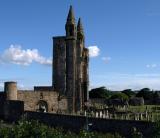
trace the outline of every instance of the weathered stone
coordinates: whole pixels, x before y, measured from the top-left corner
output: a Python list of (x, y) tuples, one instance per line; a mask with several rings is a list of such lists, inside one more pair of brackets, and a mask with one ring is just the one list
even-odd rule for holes
[[(6, 82), (5, 87), (4, 94), (6, 95), (5, 100), (18, 100), (24, 102), (24, 110), (44, 112), (61, 113), (66, 113), (79, 112), (84, 109), (84, 105), (88, 98), (88, 71), (89, 53), (87, 48), (85, 48), (84, 39), (84, 35), (81, 21), (80, 19), (78, 23), (78, 27), (76, 24), (72, 6), (70, 8), (65, 27), (66, 31), (66, 36), (61, 36), (53, 37), (53, 49), (52, 82), (52, 86), (44, 86), (34, 87), (34, 91), (17, 91), (17, 82)], [(0, 99), (4, 98), (4, 96), (0, 96)]]

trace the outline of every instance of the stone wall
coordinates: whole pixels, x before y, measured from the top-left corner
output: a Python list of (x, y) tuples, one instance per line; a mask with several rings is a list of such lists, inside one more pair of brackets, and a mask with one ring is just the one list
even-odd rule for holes
[(4, 92), (0, 92), (0, 117), (3, 117), (3, 110), (4, 102), (6, 99), (6, 94)]
[(34, 91), (54, 91), (54, 90), (53, 86), (34, 86)]
[(4, 92), (0, 92), (0, 102), (6, 100), (6, 94)]
[(53, 74), (52, 81), (52, 85), (54, 88), (56, 92), (57, 90), (60, 94), (64, 95), (66, 91), (66, 48), (65, 37), (63, 36), (59, 37), (53, 37), (53, 57), (54, 61), (53, 59), (52, 76)]
[(13, 100), (5, 100), (7, 101), (0, 102), (1, 106), (0, 117), (6, 120), (11, 121), (15, 121), (19, 120), (24, 112), (24, 103), (23, 101)]
[[(107, 132), (113, 132), (113, 133), (117, 132), (122, 135), (128, 138), (130, 138), (131, 132), (134, 126), (135, 127), (136, 127), (138, 131), (139, 131), (144, 134), (142, 135), (146, 138), (150, 138), (152, 135), (153, 123), (145, 121), (138, 121), (120, 120), (107, 119), (97, 118), (88, 118), (88, 123), (93, 125), (89, 128), (94, 131), (102, 132), (106, 133)], [(26, 118), (31, 119), (38, 120), (51, 126), (58, 127), (62, 127), (65, 129), (77, 132), (81, 129), (83, 129), (86, 125), (86, 117), (82, 116), (63, 115), (45, 113), (29, 112), (25, 112), (26, 116)]]
[(4, 90), (6, 94), (6, 99), (9, 100), (17, 100), (17, 82), (10, 81), (12, 82), (5, 82)]
[(58, 93), (54, 91), (18, 91), (18, 97), (17, 95), (18, 100), (23, 101), (24, 101), (24, 109), (30, 111), (38, 111), (39, 107), (39, 102), (41, 101), (46, 102), (47, 106), (47, 111), (48, 109), (47, 113), (48, 112), (56, 113), (59, 109), (62, 112), (67, 112), (67, 101), (66, 97), (59, 97)]

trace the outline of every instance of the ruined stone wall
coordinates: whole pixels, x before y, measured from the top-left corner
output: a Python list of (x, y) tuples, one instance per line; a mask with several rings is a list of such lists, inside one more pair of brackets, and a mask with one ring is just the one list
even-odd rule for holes
[(87, 102), (89, 98), (88, 85), (89, 87), (89, 51), (86, 47), (84, 50), (85, 53), (84, 58), (84, 80), (83, 84), (84, 90), (84, 102)]
[(0, 102), (6, 100), (6, 96), (5, 92), (0, 92)]
[(70, 99), (68, 102), (68, 107), (70, 111), (71, 112), (75, 112), (75, 98), (76, 82), (76, 41), (74, 37), (72, 38), (70, 38), (70, 37), (66, 39), (66, 85), (67, 95), (68, 99)]
[(53, 72), (52, 85), (54, 88), (54, 90), (60, 92), (60, 94), (65, 94), (66, 88), (66, 48), (65, 37), (61, 36), (63, 37), (53, 37), (53, 60), (54, 58), (53, 63)]
[[(131, 133), (133, 129), (133, 127), (136, 127), (138, 131), (142, 133), (144, 137), (145, 138), (151, 138), (152, 134), (153, 127), (154, 123), (145, 121), (124, 120), (107, 119), (99, 118), (93, 118), (89, 117), (88, 120), (88, 124), (93, 124), (90, 126), (90, 130), (93, 131), (104, 132), (102, 133), (110, 132), (114, 133), (116, 132), (127, 138), (131, 138)], [(26, 117), (29, 119), (34, 119), (47, 124), (51, 126), (64, 127), (62, 128), (77, 132), (82, 129), (86, 126), (86, 117), (84, 116), (63, 115), (59, 114), (53, 114), (45, 113), (47, 114), (42, 113), (30, 112), (26, 112)]]
[(0, 117), (3, 117), (3, 113), (4, 115), (3, 110), (4, 102), (6, 98), (6, 94), (4, 92), (0, 92)]
[(23, 101), (13, 100), (8, 100), (4, 101), (3, 106), (1, 106), (1, 109), (3, 113), (3, 115), (1, 117), (6, 120), (15, 121), (19, 120), (21, 116), (24, 112), (24, 103)]
[(5, 82), (4, 90), (6, 94), (6, 99), (9, 100), (17, 100), (17, 82)]
[(46, 102), (47, 103), (48, 111), (48, 112), (52, 113), (56, 113), (59, 109), (62, 112), (67, 112), (67, 101), (66, 97), (59, 97), (59, 94), (57, 92), (53, 91), (52, 92), (50, 91), (18, 91), (18, 95), (17, 96), (18, 100), (23, 101), (24, 101), (24, 110), (34, 111), (38, 111), (39, 107), (39, 102), (42, 101)]

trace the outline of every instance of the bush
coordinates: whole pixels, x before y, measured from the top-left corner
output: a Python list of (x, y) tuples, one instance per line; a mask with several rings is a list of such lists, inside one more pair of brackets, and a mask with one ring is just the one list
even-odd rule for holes
[(129, 99), (129, 98), (126, 94), (122, 93), (117, 93), (113, 94), (110, 98), (111, 99), (119, 99), (124, 101), (128, 101)]
[(89, 91), (89, 97), (92, 98), (108, 98), (111, 94), (111, 92), (104, 87), (98, 87), (100, 88), (91, 89), (93, 90)]
[(160, 121), (159, 121), (155, 123), (153, 133), (153, 138), (159, 138), (160, 136)]
[(0, 128), (0, 138), (123, 138), (118, 134), (111, 134), (109, 133), (105, 134), (94, 132), (88, 132), (83, 130), (78, 134), (76, 134), (72, 132), (65, 132), (63, 129), (59, 128), (52, 128), (40, 123), (37, 121), (32, 121), (20, 120), (17, 125), (13, 125), (12, 127), (6, 127)]
[(130, 89), (126, 89), (121, 92), (122, 93), (126, 94), (129, 98), (135, 96), (135, 93)]
[(151, 91), (150, 90), (149, 88), (144, 88), (140, 90), (136, 95), (136, 97), (143, 97), (145, 101), (146, 100), (152, 100), (154, 95), (155, 94)]

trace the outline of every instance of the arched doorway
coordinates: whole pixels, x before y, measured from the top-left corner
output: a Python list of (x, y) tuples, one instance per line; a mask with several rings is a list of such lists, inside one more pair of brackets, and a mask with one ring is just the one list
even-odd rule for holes
[(37, 104), (38, 108), (37, 111), (40, 112), (48, 112), (48, 105), (46, 101), (42, 100), (40, 100)]

